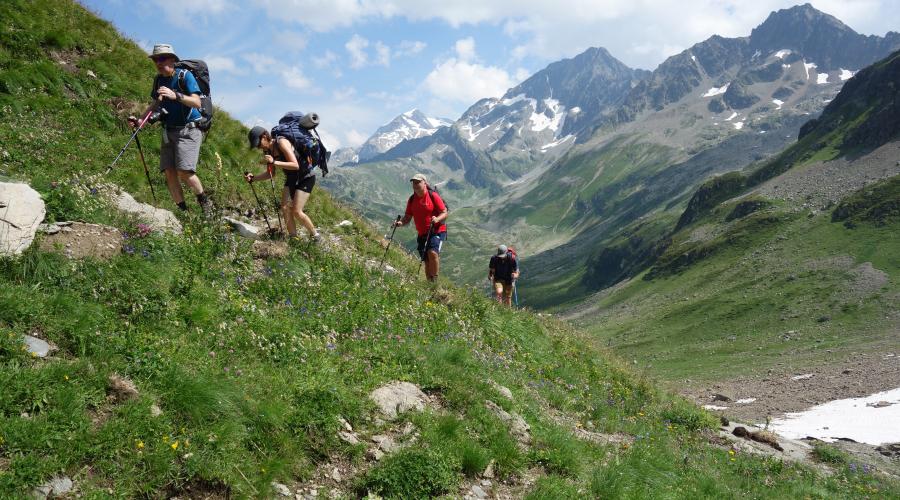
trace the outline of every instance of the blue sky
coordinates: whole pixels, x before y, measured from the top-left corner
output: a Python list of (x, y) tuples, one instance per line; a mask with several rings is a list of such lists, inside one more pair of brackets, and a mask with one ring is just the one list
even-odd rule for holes
[[(147, 49), (157, 42), (172, 43), (181, 58), (204, 58), (210, 65), (214, 102), (248, 125), (272, 125), (286, 110), (317, 111), (323, 119), (320, 129), (330, 148), (360, 144), (379, 126), (416, 107), (429, 115), (455, 119), (479, 98), (497, 96), (553, 61), (574, 56), (591, 46), (602, 46), (631, 67), (653, 69), (667, 57), (713, 35), (746, 36), (774, 10), (793, 6), (797, 1), (779, 0), (504, 0), (320, 0), (81, 0), (82, 4), (114, 24), (118, 30)], [(860, 33), (881, 35), (900, 30), (900, 0), (811, 0), (815, 7), (834, 15)], [(148, 86), (155, 70), (148, 60)]]

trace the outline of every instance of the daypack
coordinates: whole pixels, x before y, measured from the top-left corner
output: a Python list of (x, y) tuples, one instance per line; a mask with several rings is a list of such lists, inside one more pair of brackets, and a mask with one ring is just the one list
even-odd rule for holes
[(301, 112), (295, 111), (286, 113), (279, 121), (278, 125), (274, 126), (271, 131), (272, 138), (283, 137), (289, 140), (294, 147), (297, 158), (302, 167), (306, 168), (307, 173), (318, 166), (325, 177), (329, 172), (327, 164), (329, 154), (320, 137), (315, 129), (318, 125), (318, 115), (312, 113), (305, 115)]
[[(185, 77), (185, 72), (189, 72), (193, 75), (197, 82), (201, 92), (201, 106), (199, 110), (201, 117), (197, 124), (199, 129), (204, 133), (208, 132), (211, 127), (214, 113), (214, 109), (210, 92), (210, 78), (207, 64), (202, 60), (180, 60), (174, 64), (178, 76), (177, 80), (180, 93), (187, 93), (186, 85), (184, 81)], [(155, 85), (158, 89), (159, 83), (158, 76)]]
[(510, 256), (511, 256), (515, 263), (515, 266), (514, 268), (517, 272), (519, 269), (519, 263), (515, 249), (512, 247), (507, 247), (507, 251)]

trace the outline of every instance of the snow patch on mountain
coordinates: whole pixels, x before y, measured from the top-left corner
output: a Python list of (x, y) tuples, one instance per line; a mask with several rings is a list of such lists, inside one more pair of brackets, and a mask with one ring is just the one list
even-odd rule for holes
[[(546, 99), (542, 102), (547, 106), (547, 110), (541, 113), (535, 112), (530, 116), (531, 130), (535, 132), (539, 132), (549, 128), (556, 133), (559, 129), (565, 114), (561, 112), (562, 108), (558, 100), (552, 99)], [(547, 116), (548, 111), (552, 116)]]
[(817, 84), (821, 85), (829, 83), (828, 82), (829, 75), (826, 73), (818, 73), (817, 76)]
[(741, 130), (744, 126), (744, 122), (742, 121), (738, 122), (733, 123), (735, 129), (737, 130)]
[(781, 110), (784, 103), (784, 102), (778, 99), (773, 99), (772, 102), (777, 105), (777, 106), (776, 110)]
[(575, 135), (569, 134), (562, 138), (544, 145), (540, 148), (542, 153), (546, 153), (547, 151), (565, 143), (570, 140), (575, 138)]
[(507, 98), (500, 101), (500, 105), (501, 104), (508, 107), (513, 105), (519, 102), (526, 101), (526, 100), (531, 102), (533, 106), (536, 106), (536, 99), (527, 98), (524, 93), (511, 98)]
[(810, 77), (810, 70), (812, 69), (816, 69), (817, 65), (814, 63), (808, 63), (805, 61), (803, 62), (805, 69), (807, 81)]
[(792, 51), (788, 49), (783, 49), (778, 51), (773, 55), (777, 58), (782, 59), (788, 55), (789, 55), (793, 52)]
[(841, 81), (845, 81), (853, 77), (856, 73), (856, 72), (849, 70), (848, 70), (841, 68), (839, 77)]
[(740, 114), (736, 112), (732, 112), (734, 113), (724, 121), (730, 121), (737, 117)]
[(720, 87), (712, 87), (704, 94), (700, 97), (712, 97), (723, 94), (729, 89), (730, 83)]

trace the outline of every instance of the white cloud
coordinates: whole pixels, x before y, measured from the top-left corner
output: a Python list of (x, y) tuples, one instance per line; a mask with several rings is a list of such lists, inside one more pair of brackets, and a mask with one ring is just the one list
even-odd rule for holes
[(475, 40), (471, 37), (458, 40), (455, 44), (455, 51), (460, 61), (470, 61), (474, 60), (476, 56), (475, 51)]
[[(602, 45), (631, 65), (652, 68), (676, 47), (687, 47), (714, 34), (731, 37), (748, 35), (751, 29), (761, 23), (771, 11), (795, 6), (798, 0), (758, 0), (751, 2), (735, 0), (558, 0), (551, 2), (544, 0), (456, 0), (452, 1), (420, 0), (254, 0), (273, 18), (301, 24), (314, 31), (328, 31), (367, 22), (399, 18), (414, 21), (438, 20), (455, 27), (483, 23), (501, 25), (504, 33), (515, 40), (514, 57), (534, 57), (550, 60), (574, 55), (591, 46)], [(896, 0), (809, 0), (815, 7), (838, 17), (858, 31), (880, 35), (900, 25), (900, 9), (896, 9)], [(635, 44), (653, 43), (658, 48), (642, 54), (631, 50)]]
[(427, 47), (427, 43), (420, 41), (414, 41), (404, 40), (394, 49), (396, 57), (407, 57), (419, 54)]
[(379, 65), (387, 67), (390, 65), (391, 57), (391, 52), (390, 48), (381, 41), (377, 41), (375, 44), (375, 48), (376, 54), (375, 63)]
[(281, 50), (290, 53), (297, 53), (303, 51), (306, 47), (308, 43), (307, 35), (293, 31), (279, 31), (274, 34), (273, 38)]
[(345, 44), (345, 48), (350, 55), (351, 59), (350, 66), (356, 69), (363, 67), (368, 63), (368, 55), (365, 50), (369, 45), (369, 41), (357, 34), (354, 34), (352, 38)]
[(346, 140), (348, 145), (352, 147), (358, 146), (362, 144), (368, 140), (368, 136), (365, 134), (354, 129), (351, 129), (345, 133)]
[(424, 82), (425, 88), (439, 99), (460, 103), (471, 104), (482, 98), (489, 97), (499, 97), (509, 88), (515, 85), (514, 81), (506, 71), (498, 67), (488, 66), (452, 58), (441, 63), (428, 74)]
[(321, 69), (326, 68), (332, 65), (337, 59), (336, 54), (330, 50), (326, 50), (321, 56), (313, 56), (313, 63), (316, 67)]
[(233, 59), (221, 56), (207, 56), (204, 58), (211, 72), (217, 72), (228, 73), (226, 72), (236, 73), (238, 69)]
[(312, 90), (312, 83), (305, 75), (299, 66), (293, 66), (281, 72), (284, 84), (292, 89), (303, 90)]
[(257, 53), (249, 53), (242, 56), (251, 66), (255, 74), (264, 74), (269, 73), (277, 69), (279, 62), (269, 55)]
[(167, 19), (177, 26), (184, 28), (190, 28), (199, 19), (205, 22), (208, 17), (213, 17), (233, 9), (235, 7), (230, 0), (193, 0), (189, 2), (183, 2), (179, 0), (154, 0), (154, 2), (159, 8), (158, 12), (166, 16)]
[(357, 92), (354, 87), (345, 87), (333, 90), (332, 94), (335, 100), (340, 101), (345, 101), (351, 99), (355, 96)]

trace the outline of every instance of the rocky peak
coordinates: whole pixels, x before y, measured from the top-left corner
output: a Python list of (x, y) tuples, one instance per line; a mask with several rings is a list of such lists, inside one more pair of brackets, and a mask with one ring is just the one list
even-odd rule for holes
[(365, 161), (389, 150), (404, 140), (415, 139), (432, 135), (440, 128), (451, 125), (448, 120), (428, 117), (418, 109), (413, 109), (398, 116), (388, 123), (379, 128), (363, 145), (358, 152), (358, 161)]
[(861, 35), (833, 16), (820, 11), (808, 4), (772, 12), (763, 24), (752, 30), (750, 38), (750, 53), (766, 56), (778, 50), (790, 50), (800, 54), (808, 61), (816, 63), (820, 71), (829, 71), (841, 68), (858, 69), (879, 59), (900, 43), (900, 36), (896, 33), (888, 33), (886, 37), (868, 36)]

